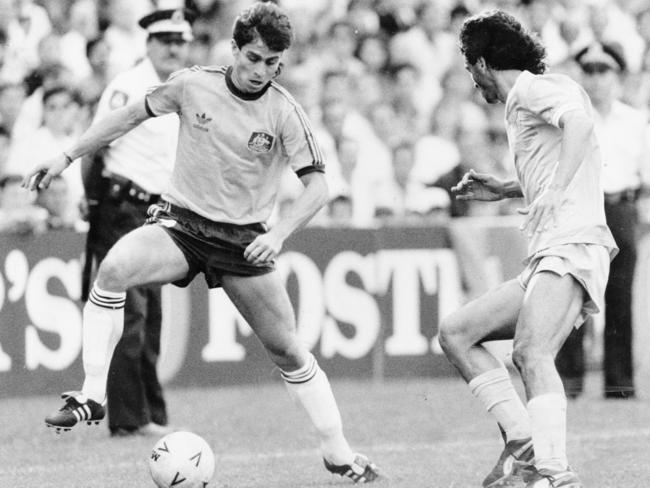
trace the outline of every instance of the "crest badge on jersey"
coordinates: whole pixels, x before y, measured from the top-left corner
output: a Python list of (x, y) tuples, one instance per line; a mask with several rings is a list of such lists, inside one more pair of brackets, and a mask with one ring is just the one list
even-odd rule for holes
[(272, 147), (274, 138), (273, 136), (265, 132), (253, 132), (250, 137), (248, 143), (248, 147), (252, 152), (261, 153), (266, 153), (270, 151)]

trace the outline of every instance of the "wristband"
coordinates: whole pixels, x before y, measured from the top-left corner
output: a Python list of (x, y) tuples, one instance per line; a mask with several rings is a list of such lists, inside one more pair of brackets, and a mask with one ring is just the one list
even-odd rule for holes
[(72, 164), (73, 160), (66, 152), (61, 153), (63, 154), (66, 161), (66, 165), (68, 166)]

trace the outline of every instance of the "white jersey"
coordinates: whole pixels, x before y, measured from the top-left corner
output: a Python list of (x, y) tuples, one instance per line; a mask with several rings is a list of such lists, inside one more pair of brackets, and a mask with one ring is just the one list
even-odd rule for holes
[[(506, 127), (511, 151), (514, 155), (516, 171), (527, 205), (537, 199), (550, 183), (557, 168), (563, 134), (558, 122), (564, 113), (579, 109), (593, 119), (593, 110), (587, 93), (568, 76), (556, 74), (535, 75), (527, 71), (523, 71), (508, 94), (505, 106)], [(595, 136), (591, 136), (586, 149), (586, 156), (566, 190), (566, 198), (559, 210), (556, 227), (534, 234), (529, 242), (528, 256), (551, 246), (574, 243), (601, 244), (614, 251), (616, 246), (605, 220), (603, 189), (601, 178), (602, 170), (600, 152)]]
[[(177, 114), (171, 114), (166, 116), (147, 120), (126, 134), (111, 143), (104, 159), (105, 170), (131, 180), (148, 192), (161, 195), (167, 186), (173, 167), (177, 144), (179, 123)], [(146, 58), (129, 70), (122, 73), (115, 77), (104, 91), (98, 105), (94, 120), (99, 120), (112, 110), (119, 108), (146, 95), (147, 91), (161, 82), (150, 60)]]
[(272, 212), (279, 189), (283, 172), (289, 167), (299, 176), (314, 171), (324, 171), (322, 156), (304, 111), (284, 88), (272, 81), (259, 92), (251, 94), (240, 92), (230, 78), (231, 67), (195, 67), (174, 73), (169, 79), (146, 96), (146, 107), (151, 116), (178, 112), (181, 121), (176, 162), (168, 191), (162, 195), (172, 203), (188, 209), (213, 221), (241, 225), (266, 222)]

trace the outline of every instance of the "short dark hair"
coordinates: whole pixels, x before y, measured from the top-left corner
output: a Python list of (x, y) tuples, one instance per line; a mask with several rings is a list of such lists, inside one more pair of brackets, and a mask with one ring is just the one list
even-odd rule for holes
[(289, 48), (291, 44), (293, 35), (291, 25), (288, 16), (278, 6), (271, 2), (257, 2), (241, 12), (235, 22), (233, 30), (233, 38), (238, 48), (241, 48), (259, 37), (271, 51), (283, 51)]
[(490, 67), (497, 70), (515, 69), (520, 70), (527, 70), (535, 74), (541, 74), (545, 72), (547, 67), (545, 62), (546, 50), (538, 38), (523, 27), (521, 23), (511, 15), (499, 10), (492, 10), (468, 18), (463, 24), (460, 33), (460, 49), (469, 64), (474, 65), (481, 56)]

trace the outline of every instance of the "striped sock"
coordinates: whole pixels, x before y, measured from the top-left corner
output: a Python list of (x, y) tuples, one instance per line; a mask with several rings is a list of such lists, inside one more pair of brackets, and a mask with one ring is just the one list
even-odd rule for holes
[(102, 403), (105, 397), (107, 377), (111, 359), (115, 348), (122, 334), (124, 321), (124, 305), (126, 296), (126, 292), (113, 292), (102, 290), (95, 284), (90, 292), (89, 299), (83, 310), (83, 351), (82, 355), (85, 374), (85, 379), (82, 390), (87, 397), (97, 402)]
[(324, 458), (330, 462), (339, 465), (352, 463), (355, 456), (343, 435), (341, 416), (329, 383), (327, 376), (319, 367), (313, 355), (309, 354), (306, 364), (297, 370), (291, 372), (281, 371), (281, 375), (285, 382), (291, 396), (298, 400), (306, 410), (320, 438), (320, 445)]

